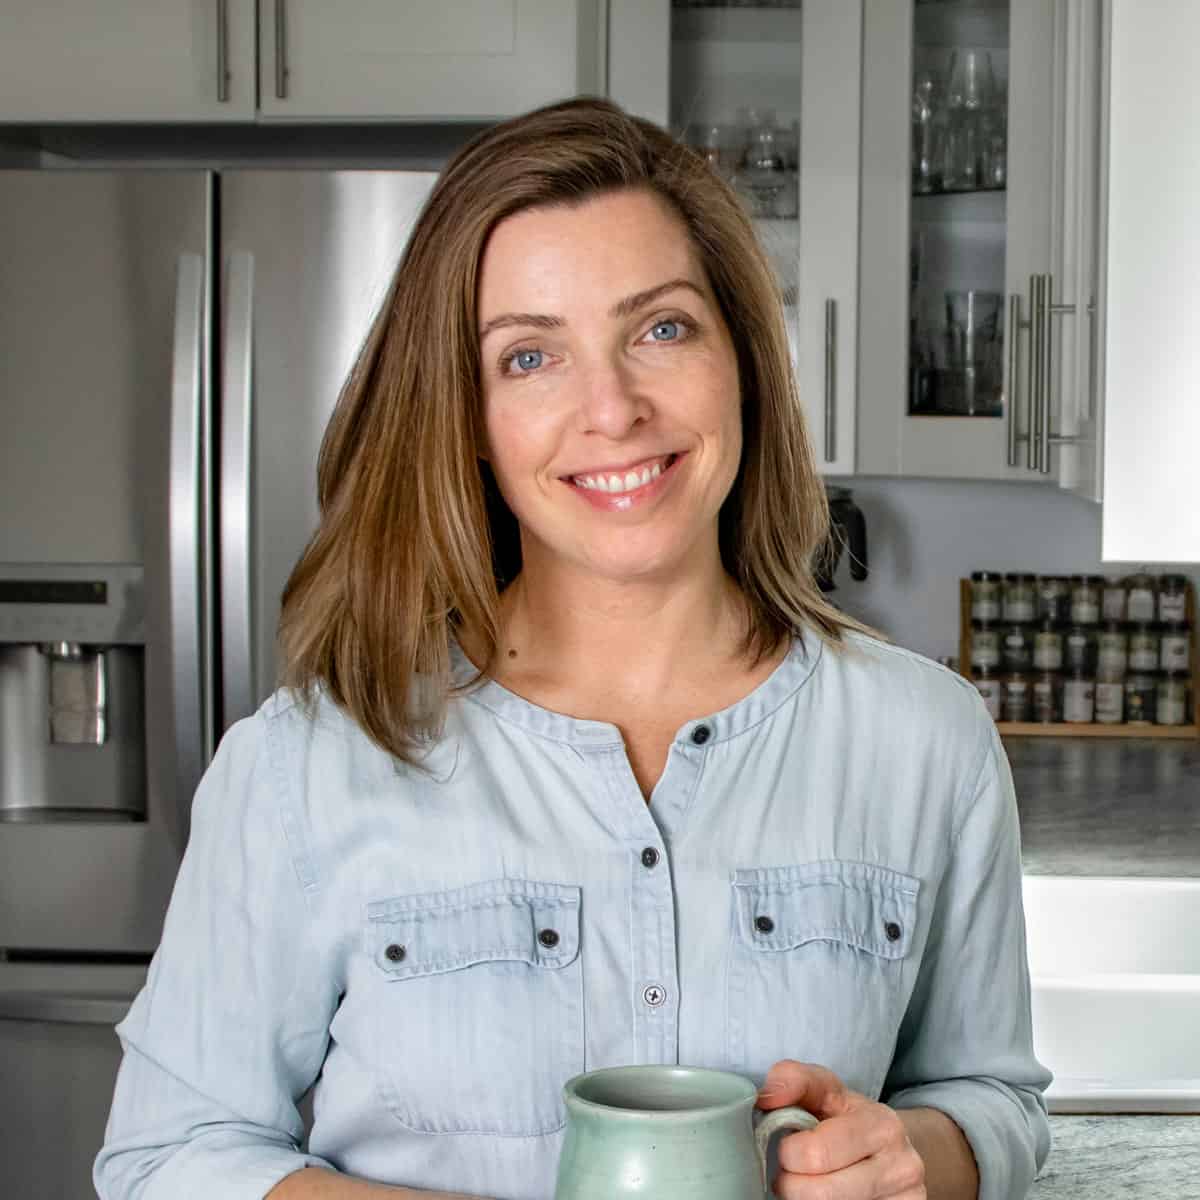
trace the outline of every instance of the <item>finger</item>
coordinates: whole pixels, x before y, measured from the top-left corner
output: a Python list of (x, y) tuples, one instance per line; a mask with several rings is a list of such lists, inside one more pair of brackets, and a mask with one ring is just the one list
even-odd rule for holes
[(925, 1165), (912, 1147), (905, 1153), (876, 1155), (829, 1174), (819, 1175), (797, 1174), (781, 1168), (774, 1185), (774, 1193), (782, 1200), (925, 1200)]
[(765, 1109), (777, 1108), (786, 1105), (797, 1105), (819, 1117), (832, 1117), (846, 1112), (854, 1105), (855, 1099), (864, 1099), (848, 1089), (838, 1076), (828, 1069), (816, 1064), (801, 1063), (791, 1060), (781, 1060), (771, 1067), (757, 1100), (758, 1106)]
[(869, 1157), (890, 1151), (900, 1153), (908, 1147), (907, 1131), (895, 1112), (883, 1105), (869, 1102), (841, 1115), (826, 1119), (814, 1130), (788, 1134), (780, 1141), (779, 1158), (781, 1166), (793, 1173), (816, 1175), (838, 1171)]

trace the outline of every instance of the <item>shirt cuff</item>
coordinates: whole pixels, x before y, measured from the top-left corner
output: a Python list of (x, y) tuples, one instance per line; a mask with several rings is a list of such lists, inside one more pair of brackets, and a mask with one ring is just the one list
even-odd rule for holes
[(927, 1083), (905, 1089), (889, 1097), (887, 1103), (896, 1110), (927, 1107), (941, 1111), (958, 1125), (973, 1151), (979, 1175), (979, 1200), (1024, 1200), (1048, 1155), (1051, 1139), (1044, 1099), (1036, 1090), (1016, 1088), (991, 1079), (958, 1079)]

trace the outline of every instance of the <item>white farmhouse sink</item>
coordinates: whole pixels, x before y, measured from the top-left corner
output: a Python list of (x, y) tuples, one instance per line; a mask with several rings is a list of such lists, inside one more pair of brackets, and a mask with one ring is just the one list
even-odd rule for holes
[(1033, 1030), (1037, 1056), (1056, 1076), (1046, 1096), (1052, 1112), (1137, 1112), (1200, 1113), (1200, 879), (1024, 876), (1024, 895), (1032, 989)]

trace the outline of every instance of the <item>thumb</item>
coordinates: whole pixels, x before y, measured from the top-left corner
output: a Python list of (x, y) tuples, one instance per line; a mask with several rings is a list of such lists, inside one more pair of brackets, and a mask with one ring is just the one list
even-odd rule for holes
[(797, 1105), (821, 1119), (843, 1114), (853, 1106), (854, 1093), (850, 1091), (836, 1074), (823, 1066), (791, 1060), (781, 1060), (772, 1066), (759, 1092), (757, 1104), (762, 1109), (772, 1109), (788, 1105)]

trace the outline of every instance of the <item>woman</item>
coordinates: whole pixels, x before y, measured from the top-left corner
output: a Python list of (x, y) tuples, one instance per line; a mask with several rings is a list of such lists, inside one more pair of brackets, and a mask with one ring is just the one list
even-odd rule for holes
[[(448, 166), (426, 207), (327, 432), (318, 469), (322, 522), (285, 590), (281, 641), (288, 687), (227, 734), (196, 798), (192, 836), (147, 986), (119, 1029), (126, 1052), (96, 1179), (102, 1196), (364, 1197), (386, 1190), (545, 1200), (553, 1191), (567, 1077), (605, 1064), (675, 1062), (730, 1068), (763, 1082), (762, 1107), (799, 1101), (827, 1120), (780, 1143), (779, 1196), (1020, 1198), (1048, 1152), (1044, 1070), (1032, 1055), (1015, 803), (1001, 744), (973, 688), (947, 670), (872, 637), (822, 600), (809, 567), (828, 520), (793, 385), (772, 272), (730, 190), (660, 130), (603, 102), (577, 100), (485, 131)], [(316, 1080), (315, 1120), (306, 1153), (296, 1101)]]

